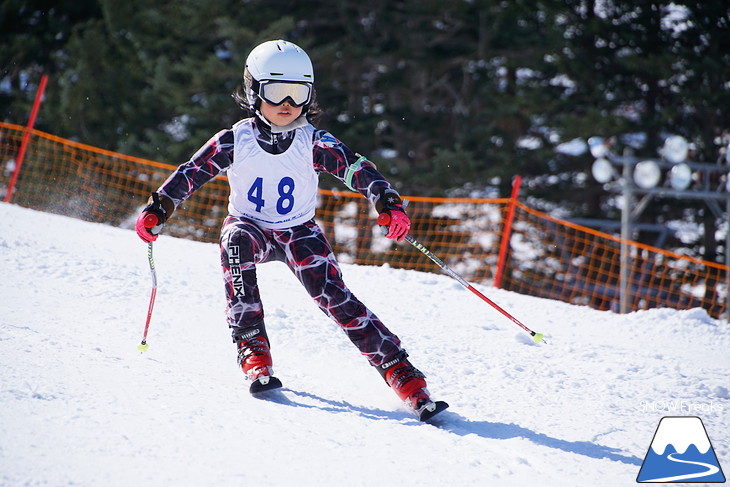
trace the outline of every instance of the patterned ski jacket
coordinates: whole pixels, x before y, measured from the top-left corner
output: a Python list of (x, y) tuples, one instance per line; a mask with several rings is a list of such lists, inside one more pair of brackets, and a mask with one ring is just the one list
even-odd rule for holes
[[(315, 129), (312, 136), (313, 166), (316, 173), (326, 172), (333, 175), (351, 189), (359, 192), (378, 208), (378, 200), (386, 190), (395, 192), (389, 183), (377, 170), (374, 164), (351, 150), (327, 131)], [(195, 191), (218, 175), (226, 172), (234, 163), (234, 129), (224, 129), (216, 134), (197, 151), (190, 160), (180, 165), (161, 186), (158, 191), (172, 200), (176, 207), (192, 195)], [(255, 118), (252, 123), (257, 140), (262, 149), (271, 154), (280, 154), (286, 151), (294, 139), (296, 131), (304, 128), (298, 128), (282, 133), (272, 133), (269, 127)]]

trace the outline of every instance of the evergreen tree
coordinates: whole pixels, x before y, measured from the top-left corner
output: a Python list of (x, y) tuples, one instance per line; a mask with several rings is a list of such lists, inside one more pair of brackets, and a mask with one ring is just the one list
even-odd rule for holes
[[(633, 137), (638, 155), (654, 155), (666, 133), (679, 133), (694, 141), (698, 160), (713, 161), (718, 147), (714, 142), (728, 129), (730, 98), (730, 13), (725, 1), (593, 0), (544, 1), (540, 0), (438, 2), (434, 0), (309, 1), (277, 0), (211, 0), (203, 4), (187, 0), (153, 2), (102, 0), (0, 2), (0, 109), (6, 122), (25, 123), (41, 72), (51, 75), (37, 127), (104, 148), (173, 163), (183, 162), (212, 134), (244, 116), (230, 96), (241, 80), (243, 64), (252, 47), (263, 41), (282, 37), (304, 47), (315, 63), (317, 96), (324, 111), (321, 125), (374, 161), (391, 180), (407, 192), (437, 196), (471, 182), (482, 186), (497, 184), (502, 195), (506, 195), (513, 175), (527, 176), (529, 202), (548, 208), (558, 206), (571, 216), (617, 217), (602, 188), (587, 177), (591, 156), (567, 157), (555, 152), (556, 144), (593, 135)], [(686, 204), (662, 199), (645, 212), (649, 221), (683, 217)], [(702, 206), (698, 219), (715, 223)]]
[[(715, 161), (718, 147), (713, 141), (729, 127), (730, 115), (722, 108), (730, 103), (730, 59), (727, 48), (730, 42), (730, 10), (725, 2), (692, 2), (681, 4), (665, 1), (642, 0), (601, 2), (585, 1), (565, 2), (569, 8), (556, 15), (557, 22), (565, 27), (565, 46), (562, 53), (556, 53), (559, 71), (570, 78), (572, 85), (560, 111), (550, 117), (551, 124), (562, 128), (565, 137), (618, 136), (620, 142), (632, 146), (638, 156), (657, 157), (657, 151), (668, 134), (681, 134), (695, 144), (694, 159), (702, 162)], [(683, 219), (689, 206), (701, 215), (709, 210), (700, 202), (663, 199), (652, 203), (644, 212), (644, 221), (659, 222)], [(706, 233), (714, 240), (715, 218), (702, 218)], [(592, 201), (598, 203), (606, 193), (594, 182)], [(591, 210), (597, 214), (606, 204), (598, 204)], [(715, 260), (714, 251), (704, 254), (708, 260)], [(587, 154), (583, 159), (587, 168), (592, 161)], [(618, 217), (615, 207), (609, 216)]]
[[(88, 22), (101, 18), (101, 11), (96, 0), (58, 0), (54, 1), (42, 0), (3, 0), (0, 4), (0, 112), (3, 121), (20, 124), (24, 124), (27, 120), (42, 74), (48, 74), (53, 84), (55, 76), (64, 68), (57, 63), (57, 59), (63, 57), (66, 46), (75, 29)], [(47, 89), (48, 94), (54, 89)]]

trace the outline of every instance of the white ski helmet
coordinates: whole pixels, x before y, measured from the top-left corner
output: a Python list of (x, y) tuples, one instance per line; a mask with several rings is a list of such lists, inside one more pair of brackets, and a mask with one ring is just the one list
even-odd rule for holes
[(310, 59), (306, 52), (298, 46), (290, 42), (282, 40), (275, 40), (262, 43), (253, 49), (246, 60), (244, 72), (244, 82), (248, 103), (251, 108), (255, 107), (258, 98), (262, 96), (262, 83), (287, 82), (295, 84), (301, 84), (307, 87), (309, 95), (304, 103), (300, 103), (301, 100), (292, 100), (296, 106), (306, 105), (311, 102), (314, 79), (313, 67)]

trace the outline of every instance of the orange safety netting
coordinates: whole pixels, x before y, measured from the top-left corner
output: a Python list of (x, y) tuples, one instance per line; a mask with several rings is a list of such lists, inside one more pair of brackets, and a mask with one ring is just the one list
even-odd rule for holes
[(505, 267), (504, 287), (518, 292), (585, 305), (598, 309), (618, 311), (620, 302), (622, 243), (626, 258), (626, 297), (629, 310), (663, 307), (678, 309), (704, 307), (712, 316), (719, 317), (727, 311), (728, 268), (722, 265), (693, 258), (635, 242), (623, 241), (617, 237), (552, 217), (517, 202), (517, 207), (510, 245), (511, 252), (510, 265)]
[[(625, 249), (628, 304), (631, 310), (661, 307), (680, 309), (703, 307), (716, 318), (726, 313), (729, 268), (721, 265), (696, 259), (633, 242), (623, 242), (617, 237), (557, 219), (516, 202), (508, 249), (500, 277), (500, 287), (521, 293), (590, 306), (598, 309), (618, 311), (622, 242)], [(12, 198), (13, 203), (40, 210), (130, 228), (150, 193), (158, 187), (176, 166), (114, 153), (34, 130)], [(459, 199), (407, 197), (411, 202), (408, 210), (413, 222), (411, 234), (466, 280), (490, 285), (494, 280), (510, 199)], [(383, 237), (376, 223), (376, 214), (367, 201), (358, 194), (345, 191), (320, 190), (317, 218), (342, 262), (370, 265), (382, 265), (438, 273), (440, 269), (425, 256), (405, 243), (397, 244)], [(218, 177), (203, 187), (178, 209), (166, 228), (166, 234), (209, 242), (217, 241), (221, 223), (227, 212), (228, 184), (225, 177)], [(0, 122), (0, 197), (4, 198), (14, 167), (24, 127)]]

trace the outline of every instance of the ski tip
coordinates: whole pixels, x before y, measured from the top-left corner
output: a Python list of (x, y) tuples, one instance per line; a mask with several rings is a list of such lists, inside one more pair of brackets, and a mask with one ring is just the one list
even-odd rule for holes
[(433, 403), (433, 407), (428, 407), (422, 411), (418, 419), (423, 422), (427, 422), (435, 416), (449, 407), (448, 403), (441, 401), (437, 401)]
[(252, 395), (260, 394), (265, 392), (283, 387), (282, 382), (278, 378), (271, 376), (266, 376), (267, 379), (264, 383), (260, 378), (251, 383), (249, 390)]

